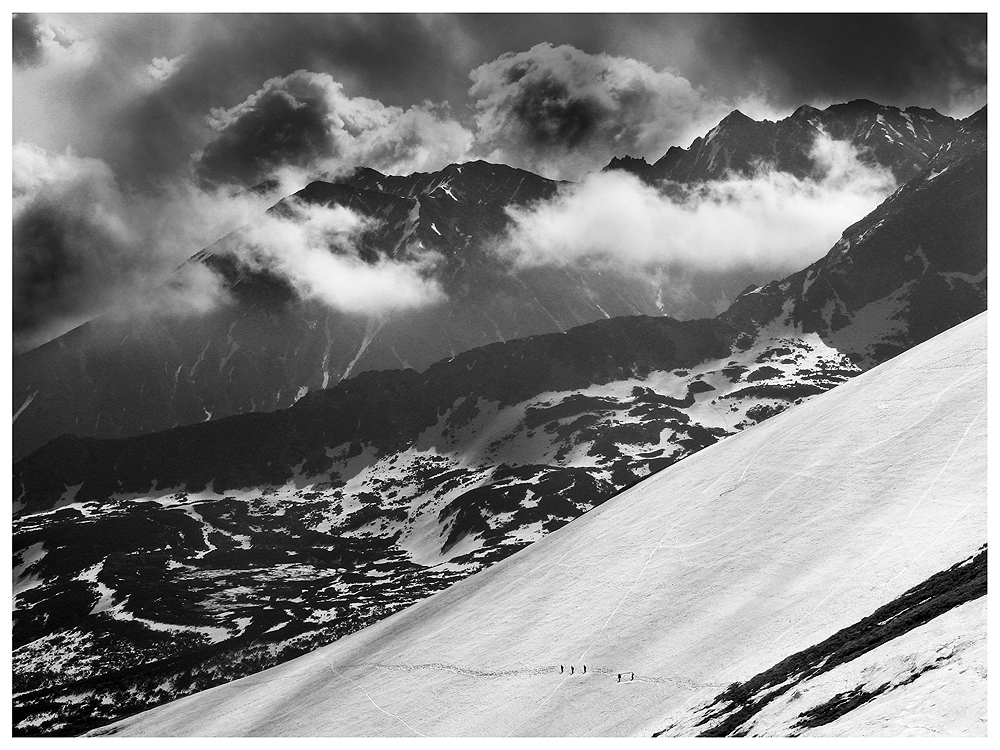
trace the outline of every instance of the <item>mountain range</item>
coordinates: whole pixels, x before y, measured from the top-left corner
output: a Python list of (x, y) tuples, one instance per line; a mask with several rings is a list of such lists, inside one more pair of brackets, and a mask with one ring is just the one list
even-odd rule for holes
[(804, 105), (780, 121), (755, 121), (736, 109), (702, 138), (696, 138), (689, 148), (672, 147), (652, 165), (641, 159), (626, 157), (613, 160), (608, 168), (627, 170), (650, 182), (702, 183), (712, 179), (722, 179), (727, 173), (751, 174), (762, 162), (781, 172), (805, 178), (817, 168), (810, 154), (810, 146), (815, 132), (823, 132), (838, 141), (845, 141), (860, 149), (868, 163), (889, 168), (900, 183), (905, 182), (924, 169), (942, 143), (950, 138), (956, 129), (956, 121), (931, 109), (911, 107), (902, 110), (861, 99), (820, 109)]
[[(735, 112), (687, 150), (672, 149), (653, 166), (627, 159), (610, 164), (654, 184), (706, 181), (771, 160), (772, 168), (801, 173), (815, 129), (859, 145), (902, 184), (814, 264), (782, 279), (751, 285), (716, 317), (680, 320), (660, 314), (650, 282), (586, 270), (502, 269), (484, 241), (505, 230), (509, 207), (552, 197), (560, 185), (523, 171), (479, 162), (399, 178), (361, 169), (335, 183), (313, 183), (295, 197), (307, 205), (344, 206), (383, 222), (358, 248), (364, 258), (392, 257), (419, 243), (442, 254), (451, 308), (376, 320), (350, 319), (298, 298), (280, 279), (249, 272), (235, 261), (226, 238), (194, 257), (226, 277), (236, 303), (194, 322), (120, 322), (123, 344), (100, 347), (88, 326), (15, 359), (15, 506), (14, 719), (16, 733), (75, 733), (186, 694), (256, 672), (357, 631), (436, 592), (475, 589), (512, 555), (508, 571), (558, 529), (564, 540), (580, 522), (684, 469), (693, 453), (718, 455), (744, 430), (757, 435), (828, 397), (813, 398), (980, 314), (986, 307), (986, 111), (958, 122), (929, 111), (854, 102), (820, 111), (804, 107), (778, 123), (757, 123)], [(686, 727), (684, 716), (664, 710), (657, 732)], [(542, 728), (574, 733), (558, 722)]]
[[(437, 361), (485, 344), (564, 330), (597, 320), (637, 314), (691, 319), (714, 316), (726, 310), (742, 289), (771, 281), (768, 273), (747, 269), (720, 277), (706, 273), (681, 275), (668, 263), (638, 271), (593, 262), (518, 267), (494, 248), (511, 224), (510, 209), (535, 205), (557, 194), (561, 185), (525, 171), (483, 162), (473, 162), (398, 178), (362, 168), (331, 183), (316, 182), (272, 208), (271, 215), (287, 215), (290, 205), (345, 207), (374, 224), (359, 238), (357, 252), (364, 260), (396, 259), (430, 251), (435, 261), (431, 274), (443, 291), (444, 301), (424, 308), (359, 314), (335, 310), (319, 301), (296, 294), (285, 279), (239, 262), (240, 231), (221, 240), (192, 259), (217, 271), (228, 291), (228, 303), (200, 316), (140, 315), (103, 316), (13, 360), (13, 397), (16, 413), (12, 434), (15, 461), (63, 433), (97, 437), (123, 437), (237, 414), (289, 407), (306, 393), (329, 387), (359, 372), (402, 367), (423, 370)], [(633, 172), (660, 185), (700, 184), (767, 166), (805, 178), (818, 168), (809, 153), (820, 131), (851, 145), (871, 164), (892, 170), (901, 184), (926, 167), (942, 145), (972, 121), (957, 121), (929, 110), (905, 110), (859, 101), (818, 110), (803, 107), (784, 120), (757, 122), (735, 112), (686, 150), (674, 148), (648, 169), (636, 169), (637, 161), (611, 162), (609, 170), (632, 164)]]

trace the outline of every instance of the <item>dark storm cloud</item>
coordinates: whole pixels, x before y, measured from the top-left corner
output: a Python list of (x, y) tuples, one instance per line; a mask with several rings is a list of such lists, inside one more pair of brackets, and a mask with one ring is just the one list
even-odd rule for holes
[(58, 51), (72, 48), (78, 40), (64, 28), (44, 23), (37, 15), (28, 13), (15, 14), (12, 19), (12, 56), (14, 65), (23, 69), (41, 65), (48, 55)]
[[(23, 132), (49, 149), (62, 150), (71, 143), (79, 154), (105, 159), (120, 177), (134, 184), (145, 184), (186, 169), (192, 156), (212, 134), (206, 118), (213, 108), (232, 108), (260, 89), (267, 79), (286, 76), (300, 69), (332, 75), (353, 97), (364, 96), (404, 108), (427, 100), (443, 102), (448, 92), (467, 88), (468, 67), (453, 65), (451, 24), (443, 17), (327, 15), (156, 15), (58, 19), (60, 23), (71, 24), (100, 51), (90, 63), (45, 74), (39, 70), (24, 95), (50, 102), (44, 116), (34, 116), (33, 106), (18, 107), (15, 85), (15, 139)], [(183, 54), (168, 76), (163, 72)]]
[[(145, 169), (167, 173), (177, 162), (178, 155), (189, 156), (209, 136), (205, 119), (211, 109), (234, 107), (260, 89), (267, 80), (302, 70), (329, 74), (354, 96), (370, 96), (388, 104), (409, 105), (426, 99), (438, 100), (442, 91), (438, 71), (451, 68), (443, 39), (436, 36), (433, 27), (410, 16), (278, 15), (249, 16), (208, 16), (189, 19), (191, 41), (181, 50), (187, 54), (175, 74), (123, 112), (123, 127), (132, 143), (129, 158)], [(299, 114), (297, 123), (308, 131), (300, 137), (306, 141), (319, 137), (318, 123), (308, 118), (316, 111), (311, 108)], [(294, 139), (301, 138), (289, 128), (288, 135)]]
[(588, 54), (570, 45), (538, 44), (526, 52), (506, 54), (472, 71), (470, 95), (475, 99), (478, 147), (491, 158), (535, 170), (554, 177), (578, 178), (587, 170), (600, 169), (616, 154), (655, 157), (690, 131), (694, 122), (711, 120), (726, 113), (724, 105), (697, 92), (686, 79), (651, 67), (633, 59), (600, 54)]
[[(213, 108), (232, 108), (260, 89), (266, 80), (304, 70), (331, 75), (351, 97), (371, 97), (388, 106), (410, 107), (425, 101), (450, 102), (455, 118), (468, 125), (468, 72), (509, 53), (522, 53), (538, 44), (570, 45), (584, 53), (638, 61), (655, 71), (682, 78), (703, 95), (746, 110), (741, 101), (751, 91), (759, 101), (790, 111), (802, 103), (866, 98), (903, 105), (971, 107), (985, 96), (985, 24), (982, 16), (760, 16), (639, 14), (437, 15), (162, 15), (41, 17), (45, 28), (72, 27), (98, 51), (84, 64), (68, 65), (46, 77), (36, 65), (34, 77), (15, 87), (14, 134), (58, 151), (71, 144), (78, 153), (107, 160), (118, 176), (134, 184), (145, 184), (188, 167), (190, 157), (213, 136), (205, 118)], [(541, 111), (524, 99), (527, 126), (536, 117), (536, 130), (543, 139), (554, 115), (560, 120), (551, 138), (561, 143), (574, 136), (584, 145), (616, 133), (599, 128), (605, 111), (582, 99), (569, 98), (560, 118), (559, 81), (551, 81), (551, 97), (541, 91), (535, 102), (548, 102)], [(701, 133), (667, 124), (664, 149)], [(31, 41), (30, 24), (23, 23), (20, 38)]]
[(793, 107), (809, 101), (836, 102), (865, 97), (888, 105), (933, 107), (947, 112), (950, 108), (979, 108), (970, 100), (978, 96), (979, 105), (985, 102), (985, 54), (986, 32), (985, 14), (959, 15), (856, 14), (760, 15), (719, 15), (697, 33), (697, 44), (702, 54), (692, 74), (712, 88), (766, 81), (774, 102)]
[(19, 143), (13, 150), (12, 273), (14, 353), (31, 349), (116, 304), (134, 314), (178, 315), (206, 311), (220, 300), (218, 281), (197, 263), (175, 276), (166, 288), (162, 284), (189, 255), (260, 213), (267, 203), (248, 194), (236, 199), (186, 186), (174, 186), (165, 193), (141, 195), (122, 187), (104, 161), (65, 154), (53, 154), (35, 146)]
[(14, 206), (12, 239), (13, 305), (13, 328), (15, 353), (47, 340), (53, 334), (82, 322), (99, 309), (104, 292), (113, 293), (116, 279), (130, 275), (132, 268), (141, 258), (128, 252), (128, 234), (115, 218), (121, 199), (109, 170), (99, 161), (50, 156), (39, 150), (24, 149), (15, 153)]
[(267, 81), (262, 89), (232, 109), (212, 111), (211, 123), (215, 134), (197, 159), (199, 174), (211, 181), (253, 184), (283, 169), (297, 169), (307, 175), (334, 172), (343, 167), (361, 164), (391, 173), (435, 169), (465, 157), (473, 135), (459, 124), (425, 106), (407, 108), (389, 107), (374, 99), (346, 96), (342, 85), (326, 74), (297, 71), (292, 75)]
[(199, 160), (199, 172), (212, 182), (234, 181), (249, 185), (266, 177), (277, 167), (284, 165), (305, 167), (317, 159), (337, 155), (337, 147), (328, 128), (326, 119), (329, 109), (322, 84), (308, 76), (298, 74), (285, 80), (274, 80), (245, 102), (232, 110), (219, 112), (216, 121), (218, 134), (205, 148)]
[(624, 153), (656, 159), (672, 145), (686, 146), (736, 106), (752, 116), (783, 116), (802, 103), (821, 104), (863, 97), (890, 104), (927, 106), (965, 115), (985, 103), (986, 59), (985, 16), (552, 15), (167, 15), (41, 16), (13, 18), (13, 136), (26, 147), (15, 154), (14, 279), (15, 332), (26, 341), (95, 313), (110, 297), (140, 288), (215, 238), (203, 230), (212, 212), (227, 215), (233, 208), (215, 192), (195, 189), (192, 178), (251, 183), (272, 170), (299, 169), (303, 174), (358, 164), (395, 172), (436, 170), (466, 153), (575, 179)]
[(657, 69), (674, 72), (716, 96), (736, 102), (750, 90), (768, 95), (773, 104), (789, 111), (808, 101), (837, 102), (863, 97), (898, 106), (925, 106), (947, 111), (978, 91), (980, 105), (984, 102), (986, 25), (985, 14), (882, 14), (616, 14), (458, 15), (454, 19), (469, 47), (481, 53), (472, 66), (507, 52), (527, 49), (541, 42), (571, 45), (589, 54), (604, 53), (641, 60)]
[(16, 13), (13, 16), (12, 55), (14, 64), (23, 65), (33, 65), (39, 63), (42, 57), (42, 50), (37, 18), (34, 14)]

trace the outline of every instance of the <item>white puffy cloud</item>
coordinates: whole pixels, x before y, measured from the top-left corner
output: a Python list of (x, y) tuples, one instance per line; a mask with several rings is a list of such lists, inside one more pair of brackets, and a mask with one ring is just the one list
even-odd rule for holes
[(613, 156), (625, 154), (657, 159), (672, 145), (688, 141), (727, 113), (724, 103), (707, 98), (682, 77), (635, 60), (601, 53), (592, 55), (567, 45), (556, 47), (543, 42), (521, 53), (508, 53), (472, 71), (470, 95), (476, 99), (477, 147), (487, 158), (536, 171), (551, 177), (577, 179), (588, 171), (603, 168)]
[(103, 160), (76, 156), (73, 152), (55, 153), (22, 142), (13, 149), (13, 324), (15, 353), (25, 352), (101, 314), (109, 319), (201, 315), (230, 300), (221, 278), (204, 264), (187, 261), (193, 254), (241, 226), (240, 260), (249, 268), (263, 267), (288, 280), (300, 296), (317, 299), (334, 308), (351, 313), (383, 312), (432, 304), (444, 296), (431, 274), (437, 256), (412, 254), (371, 264), (359, 259), (354, 241), (375, 224), (347, 209), (288, 203), (285, 216), (264, 212), (269, 198), (245, 192), (234, 196), (218, 190), (205, 190), (181, 179), (162, 186), (157, 193), (139, 193), (121, 184)]
[(147, 66), (146, 71), (151, 78), (158, 83), (162, 83), (176, 73), (187, 57), (184, 53), (173, 58), (159, 57), (153, 59), (151, 63)]
[(616, 171), (589, 175), (580, 183), (565, 187), (552, 201), (509, 211), (515, 223), (499, 248), (521, 265), (568, 264), (586, 259), (632, 268), (663, 266), (696, 271), (720, 272), (749, 267), (784, 272), (795, 270), (815, 260), (837, 240), (843, 230), (875, 208), (896, 185), (890, 172), (864, 165), (851, 145), (820, 135), (811, 152), (820, 177), (810, 180), (763, 168), (751, 177), (735, 177), (690, 188), (676, 186), (662, 193), (627, 173)]
[(464, 158), (472, 142), (472, 133), (447, 116), (447, 111), (427, 103), (404, 110), (372, 99), (346, 96), (342, 85), (327, 74), (301, 70), (282, 78), (271, 78), (260, 89), (234, 108), (213, 110), (209, 119), (214, 135), (195, 159), (200, 174), (214, 182), (238, 182), (249, 185), (271, 176), (280, 169), (295, 168), (314, 174), (335, 172), (344, 167), (363, 165), (391, 174), (435, 170)]
[(399, 258), (382, 258), (372, 264), (361, 259), (356, 249), (360, 236), (378, 226), (375, 222), (342, 206), (329, 207), (286, 200), (282, 212), (272, 212), (242, 230), (233, 250), (244, 267), (252, 271), (265, 270), (288, 281), (300, 297), (318, 300), (334, 309), (351, 314), (376, 314), (427, 306), (442, 300), (445, 295), (432, 275), (437, 258), (434, 254), (411, 252)]

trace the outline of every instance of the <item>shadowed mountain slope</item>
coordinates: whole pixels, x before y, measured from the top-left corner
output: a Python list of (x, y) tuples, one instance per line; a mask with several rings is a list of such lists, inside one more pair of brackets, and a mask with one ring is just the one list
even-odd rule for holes
[[(209, 313), (180, 318), (150, 313), (102, 317), (13, 360), (13, 399), (17, 417), (12, 428), (15, 461), (62, 433), (96, 437), (123, 437), (237, 414), (288, 408), (305, 393), (329, 387), (360, 372), (402, 367), (423, 370), (436, 361), (485, 344), (558, 331), (602, 319), (627, 315), (666, 315), (684, 319), (710, 317), (725, 309), (742, 286), (767, 282), (771, 275), (750, 268), (731, 277), (703, 274), (694, 281), (667, 265), (644, 272), (586, 262), (563, 266), (515, 267), (496, 248), (510, 225), (509, 208), (528, 206), (555, 196), (561, 184), (518, 169), (479, 161), (396, 178), (363, 168), (332, 183), (315, 182), (270, 211), (273, 216), (289, 216), (289, 202), (315, 207), (343, 206), (371, 224), (351, 249), (366, 263), (424, 257), (427, 277), (440, 286), (441, 300), (418, 309), (362, 313), (341, 311), (299, 294), (277, 275), (242, 263), (240, 231), (193, 257), (219, 272), (230, 299)], [(764, 164), (801, 176), (811, 174), (810, 148), (821, 129), (860, 148), (873, 163), (892, 168), (900, 182), (920, 171), (961, 124), (928, 110), (897, 110), (862, 101), (818, 111), (803, 108), (782, 123), (757, 123), (734, 113), (688, 150), (672, 149), (656, 166), (658, 178), (696, 183)]]

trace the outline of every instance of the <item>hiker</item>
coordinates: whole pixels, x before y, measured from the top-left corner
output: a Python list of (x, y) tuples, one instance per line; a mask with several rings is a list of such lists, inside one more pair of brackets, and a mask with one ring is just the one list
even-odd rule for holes
[(620, 683), (621, 681), (621, 673), (618, 673), (617, 678), (617, 682)]
[(563, 665), (560, 665), (560, 673), (562, 673), (564, 672), (564, 668)]
[(574, 672), (574, 668), (572, 665), (570, 668), (570, 674), (573, 674)]
[(585, 675), (586, 671), (586, 665), (583, 665), (583, 670), (582, 670)]

